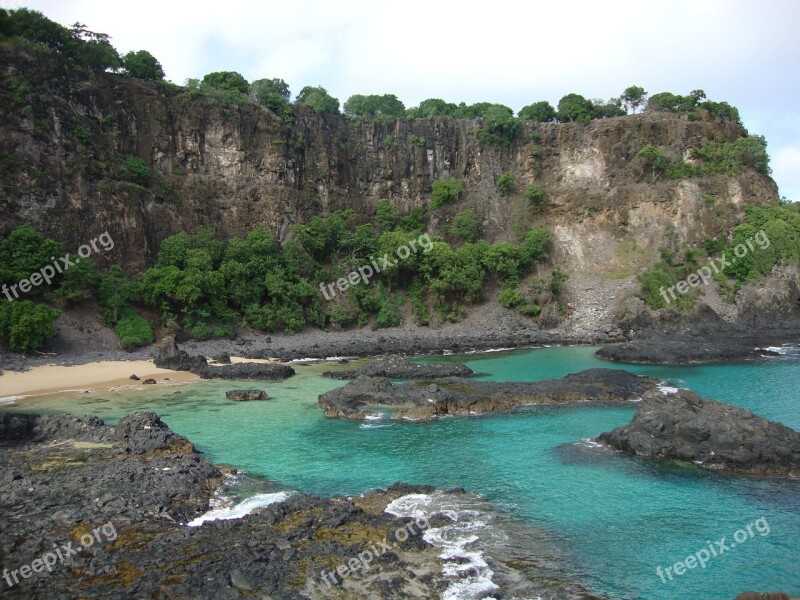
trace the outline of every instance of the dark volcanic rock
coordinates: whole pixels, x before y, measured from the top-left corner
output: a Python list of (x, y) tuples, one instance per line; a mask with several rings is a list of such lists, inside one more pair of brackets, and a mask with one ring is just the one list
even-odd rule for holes
[(330, 378), (351, 380), (360, 377), (383, 377), (391, 379), (427, 379), (443, 377), (465, 377), (473, 375), (473, 371), (462, 363), (444, 364), (418, 364), (405, 357), (397, 356), (384, 356), (373, 359), (361, 368), (352, 370), (326, 371), (323, 375)]
[(800, 434), (784, 425), (761, 418), (747, 410), (710, 399), (704, 399), (690, 390), (680, 390), (674, 394), (664, 394), (656, 390), (644, 395), (642, 403), (630, 424), (600, 435), (597, 439), (615, 448), (636, 456), (668, 458), (694, 462), (708, 469), (724, 469), (743, 473), (794, 476), (800, 475)]
[[(0, 559), (14, 586), (2, 581), (3, 597), (52, 599), (71, 598), (234, 598), (246, 595), (286, 599), (362, 597), (439, 598), (450, 583), (443, 575), (440, 551), (422, 540), (423, 527), (408, 528), (414, 521), (384, 513), (387, 502), (404, 494), (432, 492), (432, 488), (401, 485), (356, 498), (323, 499), (297, 494), (239, 520), (213, 521), (194, 528), (182, 525), (207, 511), (214, 490), (222, 483), (222, 472), (199, 456), (189, 441), (171, 431), (155, 413), (138, 413), (125, 417), (113, 428), (95, 417), (4, 415), (0, 441), (0, 534)], [(359, 573), (348, 577), (346, 590), (340, 578), (329, 587), (319, 574), (346, 564), (383, 540), (391, 542), (391, 550), (372, 559), (368, 578)], [(13, 572), (69, 542), (78, 550), (63, 563), (56, 560), (51, 572), (24, 577)], [(79, 541), (94, 533), (94, 541), (86, 546)], [(408, 536), (393, 536), (403, 526)]]
[(269, 397), (266, 391), (255, 389), (249, 389), (245, 390), (231, 390), (226, 392), (226, 398), (230, 400), (239, 401), (268, 400)]
[(213, 366), (207, 365), (203, 368), (192, 372), (205, 379), (213, 379), (264, 380), (274, 381), (286, 379), (294, 375), (295, 371), (292, 367), (286, 364), (274, 363), (237, 363), (227, 366)]
[(432, 382), (424, 381), (394, 385), (386, 378), (359, 378), (340, 388), (334, 389), (319, 396), (318, 403), (329, 417), (364, 418), (368, 406), (389, 406), (399, 408), (393, 418), (425, 420), (444, 415), (471, 414), (508, 411), (520, 406), (537, 404), (546, 405), (589, 402), (610, 404), (628, 402), (639, 398), (647, 391), (656, 387), (659, 381), (614, 369), (590, 369), (564, 378), (528, 383), (477, 381), (459, 378), (445, 378)]
[(634, 340), (617, 345), (603, 347), (595, 353), (598, 358), (630, 364), (682, 364), (729, 361), (755, 358), (778, 354), (761, 348), (776, 345), (787, 340), (766, 339), (762, 337), (726, 335), (699, 336), (670, 334)]
[(166, 336), (159, 345), (159, 356), (154, 360), (156, 367), (180, 371), (189, 371), (205, 379), (217, 378), (222, 379), (265, 380), (283, 380), (296, 374), (294, 370), (290, 365), (275, 363), (239, 363), (223, 366), (210, 366), (204, 356), (191, 356), (179, 348), (172, 336)]

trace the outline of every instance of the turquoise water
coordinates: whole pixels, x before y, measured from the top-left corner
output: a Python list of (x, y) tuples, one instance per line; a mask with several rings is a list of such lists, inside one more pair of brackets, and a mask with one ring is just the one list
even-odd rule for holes
[[(134, 396), (114, 394), (70, 401), (70, 411), (79, 414), (97, 414), (112, 422), (130, 410), (156, 410), (173, 429), (191, 439), (212, 461), (226, 463), (275, 481), (279, 486), (322, 495), (354, 494), (400, 480), (412, 483), (464, 488), (482, 494), (511, 516), (550, 533), (569, 556), (571, 567), (581, 581), (613, 598), (665, 600), (679, 598), (730, 600), (744, 590), (800, 592), (800, 483), (762, 481), (719, 475), (688, 467), (637, 460), (594, 446), (585, 440), (629, 421), (636, 407), (528, 408), (518, 414), (455, 418), (426, 423), (356, 422), (324, 419), (316, 403), (316, 395), (341, 383), (320, 377), (324, 364), (297, 366), (298, 375), (286, 382), (261, 385), (274, 398), (268, 402), (235, 403), (224, 400), (224, 391), (240, 386), (232, 382), (204, 382), (174, 389), (166, 399), (161, 389)], [(800, 354), (738, 364), (684, 367), (619, 366), (593, 358), (594, 347), (550, 348), (444, 358), (435, 360), (464, 360), (485, 379), (522, 381), (558, 377), (592, 367), (620, 368), (657, 377), (800, 429)], [(669, 567), (724, 537), (729, 547), (738, 529), (748, 538), (700, 567), (662, 582), (655, 569)], [(53, 408), (44, 398), (24, 406), (25, 410)]]

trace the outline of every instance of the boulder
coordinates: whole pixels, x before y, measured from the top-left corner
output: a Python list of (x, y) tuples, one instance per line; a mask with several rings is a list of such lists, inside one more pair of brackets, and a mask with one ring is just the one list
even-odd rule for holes
[(226, 398), (235, 401), (243, 401), (266, 400), (270, 399), (266, 391), (256, 389), (246, 389), (242, 390), (231, 390), (226, 392)]

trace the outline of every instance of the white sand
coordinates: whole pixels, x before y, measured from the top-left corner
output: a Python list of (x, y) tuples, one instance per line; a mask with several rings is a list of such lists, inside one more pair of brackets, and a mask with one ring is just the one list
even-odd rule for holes
[[(85, 389), (106, 391), (123, 386), (129, 389), (138, 389), (143, 386), (142, 382), (149, 378), (155, 379), (158, 384), (168, 379), (168, 383), (176, 383), (199, 380), (198, 376), (188, 372), (178, 372), (155, 367), (152, 361), (141, 360), (139, 361), (105, 361), (73, 366), (61, 366), (51, 365), (36, 367), (25, 372), (16, 372), (6, 371), (0, 378), (0, 404), (9, 403), (15, 397), (47, 394)], [(141, 381), (135, 381), (130, 379), (131, 374), (136, 374)]]

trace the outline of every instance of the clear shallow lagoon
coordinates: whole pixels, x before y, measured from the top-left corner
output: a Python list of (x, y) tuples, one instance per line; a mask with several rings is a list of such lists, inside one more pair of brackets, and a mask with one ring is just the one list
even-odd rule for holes
[[(491, 499), (505, 520), (518, 520), (550, 534), (569, 563), (569, 570), (584, 583), (614, 598), (664, 600), (679, 598), (731, 600), (745, 590), (800, 592), (800, 482), (771, 482), (724, 476), (681, 466), (636, 460), (594, 446), (586, 440), (629, 421), (636, 407), (528, 408), (516, 414), (449, 418), (429, 423), (357, 422), (325, 419), (316, 404), (317, 395), (342, 383), (319, 376), (330, 364), (296, 365), (297, 376), (281, 383), (205, 381), (182, 387), (68, 400), (32, 399), (16, 409), (97, 414), (109, 422), (135, 410), (156, 410), (172, 429), (191, 439), (212, 461), (228, 464), (276, 482), (278, 489), (293, 489), (320, 495), (353, 494), (399, 481), (448, 487), (463, 487)], [(527, 381), (561, 376), (594, 367), (620, 368), (660, 378), (800, 429), (800, 353), (745, 363), (683, 367), (622, 366), (594, 359), (594, 347), (536, 349), (449, 357), (434, 360), (463, 360), (485, 379)], [(735, 532), (762, 517), (770, 527), (768, 536), (758, 533), (700, 567), (663, 583), (656, 573), (724, 537), (729, 546)], [(225, 399), (224, 391), (240, 387), (260, 387), (274, 399), (266, 402), (235, 403)]]

